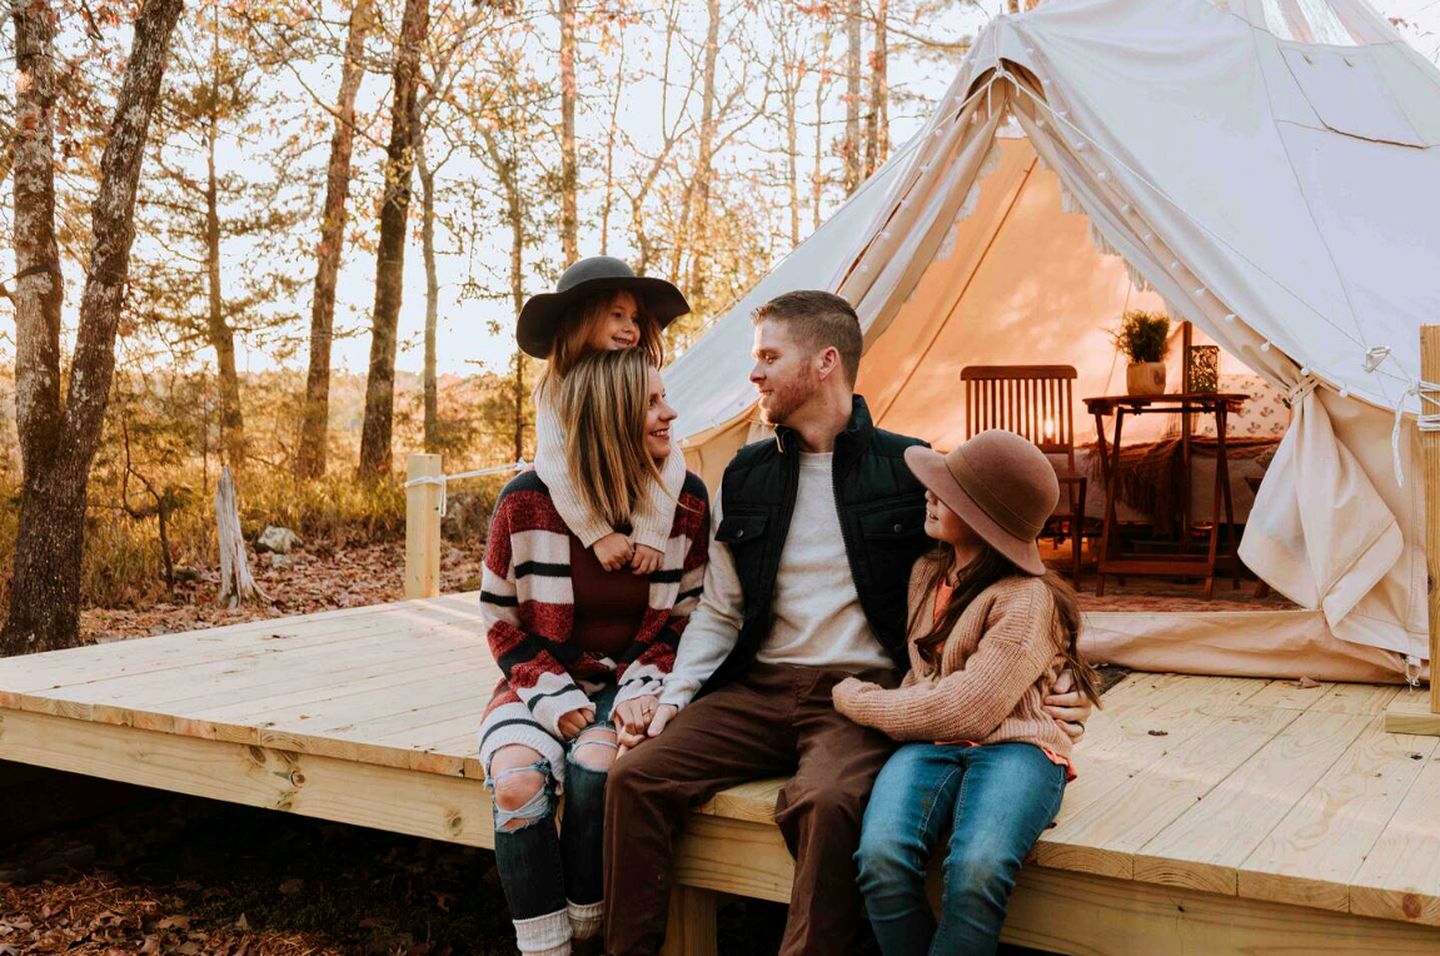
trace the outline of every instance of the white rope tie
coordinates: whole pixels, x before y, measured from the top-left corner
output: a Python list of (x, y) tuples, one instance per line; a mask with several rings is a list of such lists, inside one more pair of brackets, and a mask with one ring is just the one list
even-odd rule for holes
[(448, 500), (447, 481), (490, 476), (520, 471), (531, 466), (524, 458), (516, 462), (472, 471), (434, 476), (423, 476), (407, 480), (403, 487), (407, 488), (424, 485), (438, 485), (440, 489), (438, 511), (442, 516), (446, 513)]
[(1417, 426), (1420, 432), (1440, 432), (1440, 413), (1425, 411), (1427, 404), (1440, 409), (1440, 385), (1420, 380), (1411, 385), (1397, 400), (1391, 438), (1392, 452), (1392, 464), (1398, 485), (1404, 488), (1404, 476), (1400, 450), (1402, 425), (1406, 402), (1409, 396), (1419, 396), (1421, 411), (1417, 416)]
[(1405, 659), (1405, 679), (1411, 690), (1416, 689), (1419, 685), (1421, 673), (1422, 659), (1413, 655), (1407, 655)]

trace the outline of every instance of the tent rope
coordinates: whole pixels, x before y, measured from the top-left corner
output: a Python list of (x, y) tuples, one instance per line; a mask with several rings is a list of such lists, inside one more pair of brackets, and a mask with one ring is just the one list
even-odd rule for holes
[(1404, 488), (1404, 477), (1400, 451), (1402, 422), (1403, 422), (1405, 398), (1411, 395), (1419, 396), (1422, 411), (1417, 417), (1417, 427), (1420, 432), (1440, 432), (1440, 413), (1424, 411), (1427, 404), (1440, 409), (1440, 385), (1422, 380), (1417, 380), (1396, 403), (1394, 423), (1391, 436), (1392, 454), (1392, 464), (1398, 485)]
[(522, 471), (531, 465), (523, 458), (515, 462), (471, 471), (433, 476), (423, 476), (407, 480), (403, 487), (408, 488), (424, 485), (438, 485), (440, 489), (439, 502), (439, 514), (444, 515), (447, 509), (448, 497), (448, 481), (505, 474)]

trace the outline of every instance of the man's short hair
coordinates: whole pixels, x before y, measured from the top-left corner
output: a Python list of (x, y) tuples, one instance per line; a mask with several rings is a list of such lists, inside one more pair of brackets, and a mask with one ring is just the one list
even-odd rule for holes
[(863, 347), (863, 339), (857, 315), (850, 303), (840, 296), (817, 290), (801, 290), (781, 294), (757, 308), (752, 316), (753, 323), (769, 320), (783, 321), (799, 343), (815, 352), (834, 346), (851, 385), (855, 383)]

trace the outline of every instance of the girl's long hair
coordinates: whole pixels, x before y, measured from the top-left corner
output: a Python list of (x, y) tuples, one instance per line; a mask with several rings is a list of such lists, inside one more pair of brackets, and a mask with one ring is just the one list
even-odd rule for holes
[[(583, 298), (565, 314), (559, 326), (550, 356), (541, 378), (542, 385), (552, 380), (561, 381), (567, 378), (578, 362), (593, 350), (587, 344), (593, 326), (604, 316), (619, 291), (630, 290), (605, 290)], [(655, 368), (663, 367), (663, 345), (659, 326), (649, 311), (647, 303), (641, 295), (635, 292), (630, 293), (636, 304), (640, 341), (635, 351), (641, 352)]]
[(645, 493), (648, 480), (661, 481), (660, 472), (645, 447), (645, 430), (648, 404), (651, 361), (643, 348), (593, 352), (578, 360), (557, 385), (557, 410), (567, 443), (567, 463), (571, 479), (590, 508), (614, 528), (629, 523), (635, 507)]
[[(965, 609), (988, 587), (1009, 577), (1030, 577), (990, 545), (982, 542), (979, 555), (966, 566), (958, 569), (957, 581), (947, 606), (933, 625), (922, 620), (921, 605), (909, 625), (910, 634), (922, 633), (915, 641), (921, 659), (932, 668), (937, 668), (945, 643)], [(1054, 608), (1052, 626), (1060, 639), (1060, 653), (1075, 676), (1077, 688), (1095, 704), (1099, 704), (1099, 680), (1094, 668), (1079, 655), (1077, 644), (1081, 620), (1078, 596), (1068, 582), (1052, 571), (1046, 573), (1042, 579), (1052, 593)], [(941, 544), (933, 554), (934, 569), (925, 585), (927, 593), (934, 593), (940, 582), (957, 571), (957, 558), (950, 544)]]

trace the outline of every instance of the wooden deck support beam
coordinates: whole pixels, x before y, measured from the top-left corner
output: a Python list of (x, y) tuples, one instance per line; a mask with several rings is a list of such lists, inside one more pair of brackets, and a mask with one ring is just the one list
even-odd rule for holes
[[(407, 599), (436, 597), (439, 593), (439, 578), (442, 494), (440, 484), (427, 482), (407, 486), (405, 571), (404, 594)], [(442, 458), (439, 454), (413, 453), (407, 459), (407, 481), (413, 481), (418, 478), (438, 478), (442, 476)]]
[[(1428, 589), (1427, 600), (1431, 677), (1429, 683), (1428, 701), (1414, 699), (1396, 703), (1386, 711), (1385, 728), (1388, 732), (1440, 736), (1440, 683), (1436, 679), (1436, 663), (1440, 658), (1440, 432), (1422, 430), (1419, 436), (1422, 454), (1425, 510), (1425, 543)], [(1431, 383), (1440, 382), (1440, 325), (1425, 325), (1420, 330), (1421, 381)], [(1420, 415), (1426, 415), (1440, 410), (1430, 408), (1422, 391), (1420, 398)]]

